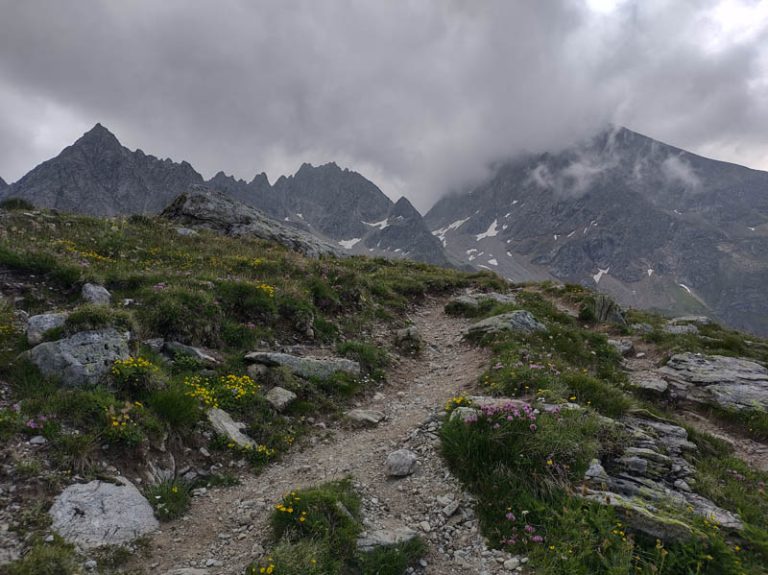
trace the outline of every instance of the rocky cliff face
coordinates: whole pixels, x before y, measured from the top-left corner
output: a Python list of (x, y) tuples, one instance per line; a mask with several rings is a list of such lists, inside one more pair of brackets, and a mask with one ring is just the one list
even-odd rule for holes
[(203, 184), (203, 178), (186, 162), (176, 163), (168, 159), (161, 160), (138, 150), (133, 152), (124, 147), (109, 130), (98, 124), (72, 145), (64, 149), (58, 156), (39, 165), (14, 184), (0, 192), (0, 197), (17, 197), (27, 200), (36, 206), (86, 214), (106, 216), (136, 213), (157, 213), (192, 184)]
[(1, 176), (0, 179), (0, 193), (5, 189), (9, 186), (8, 185)]
[(491, 178), (463, 194), (443, 198), (424, 218), (450, 254), (519, 281), (550, 278), (591, 285), (614, 295), (622, 304), (680, 312), (695, 311), (710, 314), (736, 327), (768, 334), (768, 304), (762, 296), (768, 278), (768, 173), (700, 157), (622, 128), (605, 132), (589, 141), (560, 153), (523, 157), (499, 165)]

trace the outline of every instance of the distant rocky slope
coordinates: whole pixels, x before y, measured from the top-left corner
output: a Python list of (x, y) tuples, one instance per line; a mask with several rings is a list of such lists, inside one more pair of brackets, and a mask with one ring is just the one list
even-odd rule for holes
[(331, 163), (316, 167), (305, 163), (294, 176), (281, 177), (271, 187), (264, 174), (257, 175), (250, 183), (219, 173), (207, 183), (211, 186), (225, 191), (242, 202), (255, 206), (272, 216), (292, 225), (333, 241), (350, 253), (408, 258), (439, 265), (456, 265), (446, 254), (438, 240), (433, 237), (418, 211), (402, 196), (395, 204), (374, 184), (359, 174)]
[(489, 179), (465, 193), (443, 198), (424, 218), (450, 254), (518, 281), (548, 278), (594, 286), (613, 295), (624, 305), (678, 312), (700, 312), (719, 318), (733, 326), (762, 334), (768, 333), (768, 303), (763, 296), (768, 279), (768, 173), (700, 157), (622, 128), (603, 133), (585, 143), (559, 153), (523, 157), (499, 165)]
[(138, 213), (157, 213), (191, 185), (203, 183), (203, 178), (186, 162), (176, 163), (168, 159), (162, 160), (138, 150), (133, 152), (122, 146), (116, 137), (99, 123), (92, 129), (54, 158), (39, 165), (4, 191), (0, 192), (0, 197), (17, 197), (27, 200), (36, 206), (91, 215), (107, 216)]
[(8, 185), (1, 176), (0, 179), (0, 192), (1, 192), (8, 187)]

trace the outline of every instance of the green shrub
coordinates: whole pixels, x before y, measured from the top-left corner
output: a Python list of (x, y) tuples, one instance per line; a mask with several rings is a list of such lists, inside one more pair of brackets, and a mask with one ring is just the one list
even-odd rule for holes
[(570, 372), (562, 375), (562, 380), (568, 387), (573, 394), (568, 399), (583, 405), (588, 405), (605, 415), (615, 418), (619, 417), (632, 407), (632, 402), (626, 394), (616, 387), (604, 381), (591, 376), (585, 373)]
[(302, 539), (295, 541), (281, 540), (270, 553), (269, 557), (253, 563), (246, 568), (245, 575), (333, 575), (342, 573), (342, 562), (332, 554), (322, 541), (307, 539)]
[(190, 429), (201, 419), (202, 413), (197, 400), (189, 395), (186, 389), (178, 385), (171, 385), (167, 388), (157, 390), (151, 393), (147, 400), (147, 404), (157, 415), (163, 421), (173, 430), (178, 432)]
[(219, 305), (215, 302), (212, 294), (203, 290), (181, 287), (171, 287), (149, 292), (138, 312), (139, 319), (143, 327), (152, 335), (187, 344), (194, 344), (216, 346), (220, 338), (222, 315)]
[(18, 210), (31, 211), (35, 209), (35, 206), (30, 202), (26, 200), (19, 198), (12, 197), (4, 200), (0, 202), (0, 208), (7, 211)]
[(191, 486), (186, 482), (176, 479), (150, 486), (146, 491), (145, 495), (147, 499), (151, 504), (158, 519), (162, 521), (168, 521), (180, 517), (186, 512), (189, 507), (191, 498)]
[(51, 544), (38, 543), (26, 552), (23, 558), (5, 567), (7, 575), (76, 575), (80, 573), (72, 548), (58, 541)]
[(51, 452), (53, 461), (59, 468), (81, 474), (90, 471), (95, 465), (98, 459), (99, 439), (97, 435), (90, 433), (62, 433), (51, 442)]
[(304, 538), (320, 541), (338, 557), (351, 557), (355, 550), (357, 537), (361, 529), (359, 521), (360, 505), (359, 496), (355, 493), (349, 480), (344, 480), (327, 483), (313, 488), (288, 493), (276, 507), (270, 519), (275, 539), (286, 537), (289, 541)]
[(68, 335), (84, 331), (90, 331), (113, 327), (135, 333), (138, 328), (133, 317), (129, 312), (122, 310), (115, 310), (107, 306), (90, 304), (81, 306), (70, 313), (65, 322), (63, 328), (63, 332)]
[(355, 563), (361, 575), (403, 575), (407, 572), (409, 567), (413, 567), (427, 552), (427, 547), (421, 538), (417, 537), (407, 542), (396, 545), (377, 547), (373, 551), (358, 554)]
[(337, 351), (341, 356), (349, 358), (359, 362), (363, 372), (377, 379), (383, 377), (385, 368), (388, 365), (389, 359), (385, 351), (376, 345), (358, 341), (351, 340), (337, 344)]
[(243, 322), (270, 322), (277, 313), (277, 305), (275, 299), (275, 287), (262, 282), (238, 281), (222, 281), (216, 285), (216, 294), (222, 308), (226, 313)]

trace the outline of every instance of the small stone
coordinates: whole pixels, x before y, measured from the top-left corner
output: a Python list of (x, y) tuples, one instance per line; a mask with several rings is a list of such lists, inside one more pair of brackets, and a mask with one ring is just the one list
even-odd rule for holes
[(511, 571), (517, 569), (520, 565), (520, 561), (517, 557), (513, 557), (511, 558), (506, 560), (503, 564), (504, 568)]
[(389, 477), (404, 477), (413, 473), (417, 462), (417, 457), (415, 453), (406, 449), (400, 449), (389, 454), (385, 463), (385, 471)]
[(266, 401), (277, 411), (280, 412), (297, 399), (297, 395), (291, 391), (280, 387), (273, 387), (265, 396)]
[(107, 289), (100, 285), (89, 283), (83, 285), (81, 292), (83, 299), (90, 303), (98, 305), (109, 305), (111, 302), (111, 294)]
[(32, 445), (44, 445), (47, 443), (47, 439), (40, 435), (38, 435), (33, 437), (29, 440), (29, 444)]
[(372, 410), (358, 409), (354, 409), (346, 413), (346, 417), (355, 424), (372, 427), (376, 425), (385, 419), (385, 415), (383, 412)]

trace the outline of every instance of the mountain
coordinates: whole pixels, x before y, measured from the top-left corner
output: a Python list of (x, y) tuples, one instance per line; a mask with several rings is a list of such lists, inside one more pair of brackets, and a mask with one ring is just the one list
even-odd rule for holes
[(160, 160), (139, 150), (132, 151), (124, 147), (110, 131), (99, 123), (54, 158), (39, 165), (10, 187), (0, 186), (0, 199), (17, 196), (39, 207), (91, 215), (108, 216), (142, 213), (153, 214), (161, 211), (182, 194), (202, 184), (225, 193), (234, 200), (255, 208), (285, 225), (313, 235), (322, 243), (331, 242), (345, 253), (416, 259), (424, 262), (447, 266), (458, 264), (448, 258), (439, 241), (433, 237), (421, 216), (405, 198), (395, 204), (374, 184), (358, 173), (331, 163), (316, 167), (305, 163), (293, 176), (281, 177), (272, 186), (263, 172), (248, 182), (219, 172), (207, 182), (186, 162), (176, 163), (168, 159)]
[(162, 160), (138, 150), (133, 152), (122, 146), (116, 137), (99, 123), (56, 157), (41, 164), (8, 188), (0, 192), (0, 197), (16, 197), (24, 199), (37, 206), (63, 211), (105, 216), (138, 213), (157, 213), (193, 184), (203, 184), (203, 178), (186, 162), (176, 163), (168, 159)]
[(446, 255), (441, 244), (430, 232), (419, 212), (404, 197), (394, 203), (373, 183), (358, 173), (338, 166), (335, 162), (316, 167), (305, 162), (293, 176), (281, 176), (271, 187), (263, 173), (247, 184), (244, 180), (237, 180), (220, 172), (207, 182), (209, 186), (226, 192), (244, 203), (255, 207), (283, 222), (336, 243), (348, 253), (408, 258), (439, 265), (456, 265)]
[(768, 301), (763, 297), (768, 280), (768, 173), (698, 156), (623, 128), (609, 130), (560, 153), (523, 156), (498, 164), (489, 178), (466, 192), (441, 199), (424, 218), (451, 255), (495, 271), (513, 280), (550, 279), (591, 285), (614, 296), (622, 305), (663, 310), (672, 313), (703, 312), (741, 329), (768, 334)]
[(5, 189), (9, 186), (8, 185), (1, 176), (0, 179), (0, 193)]

